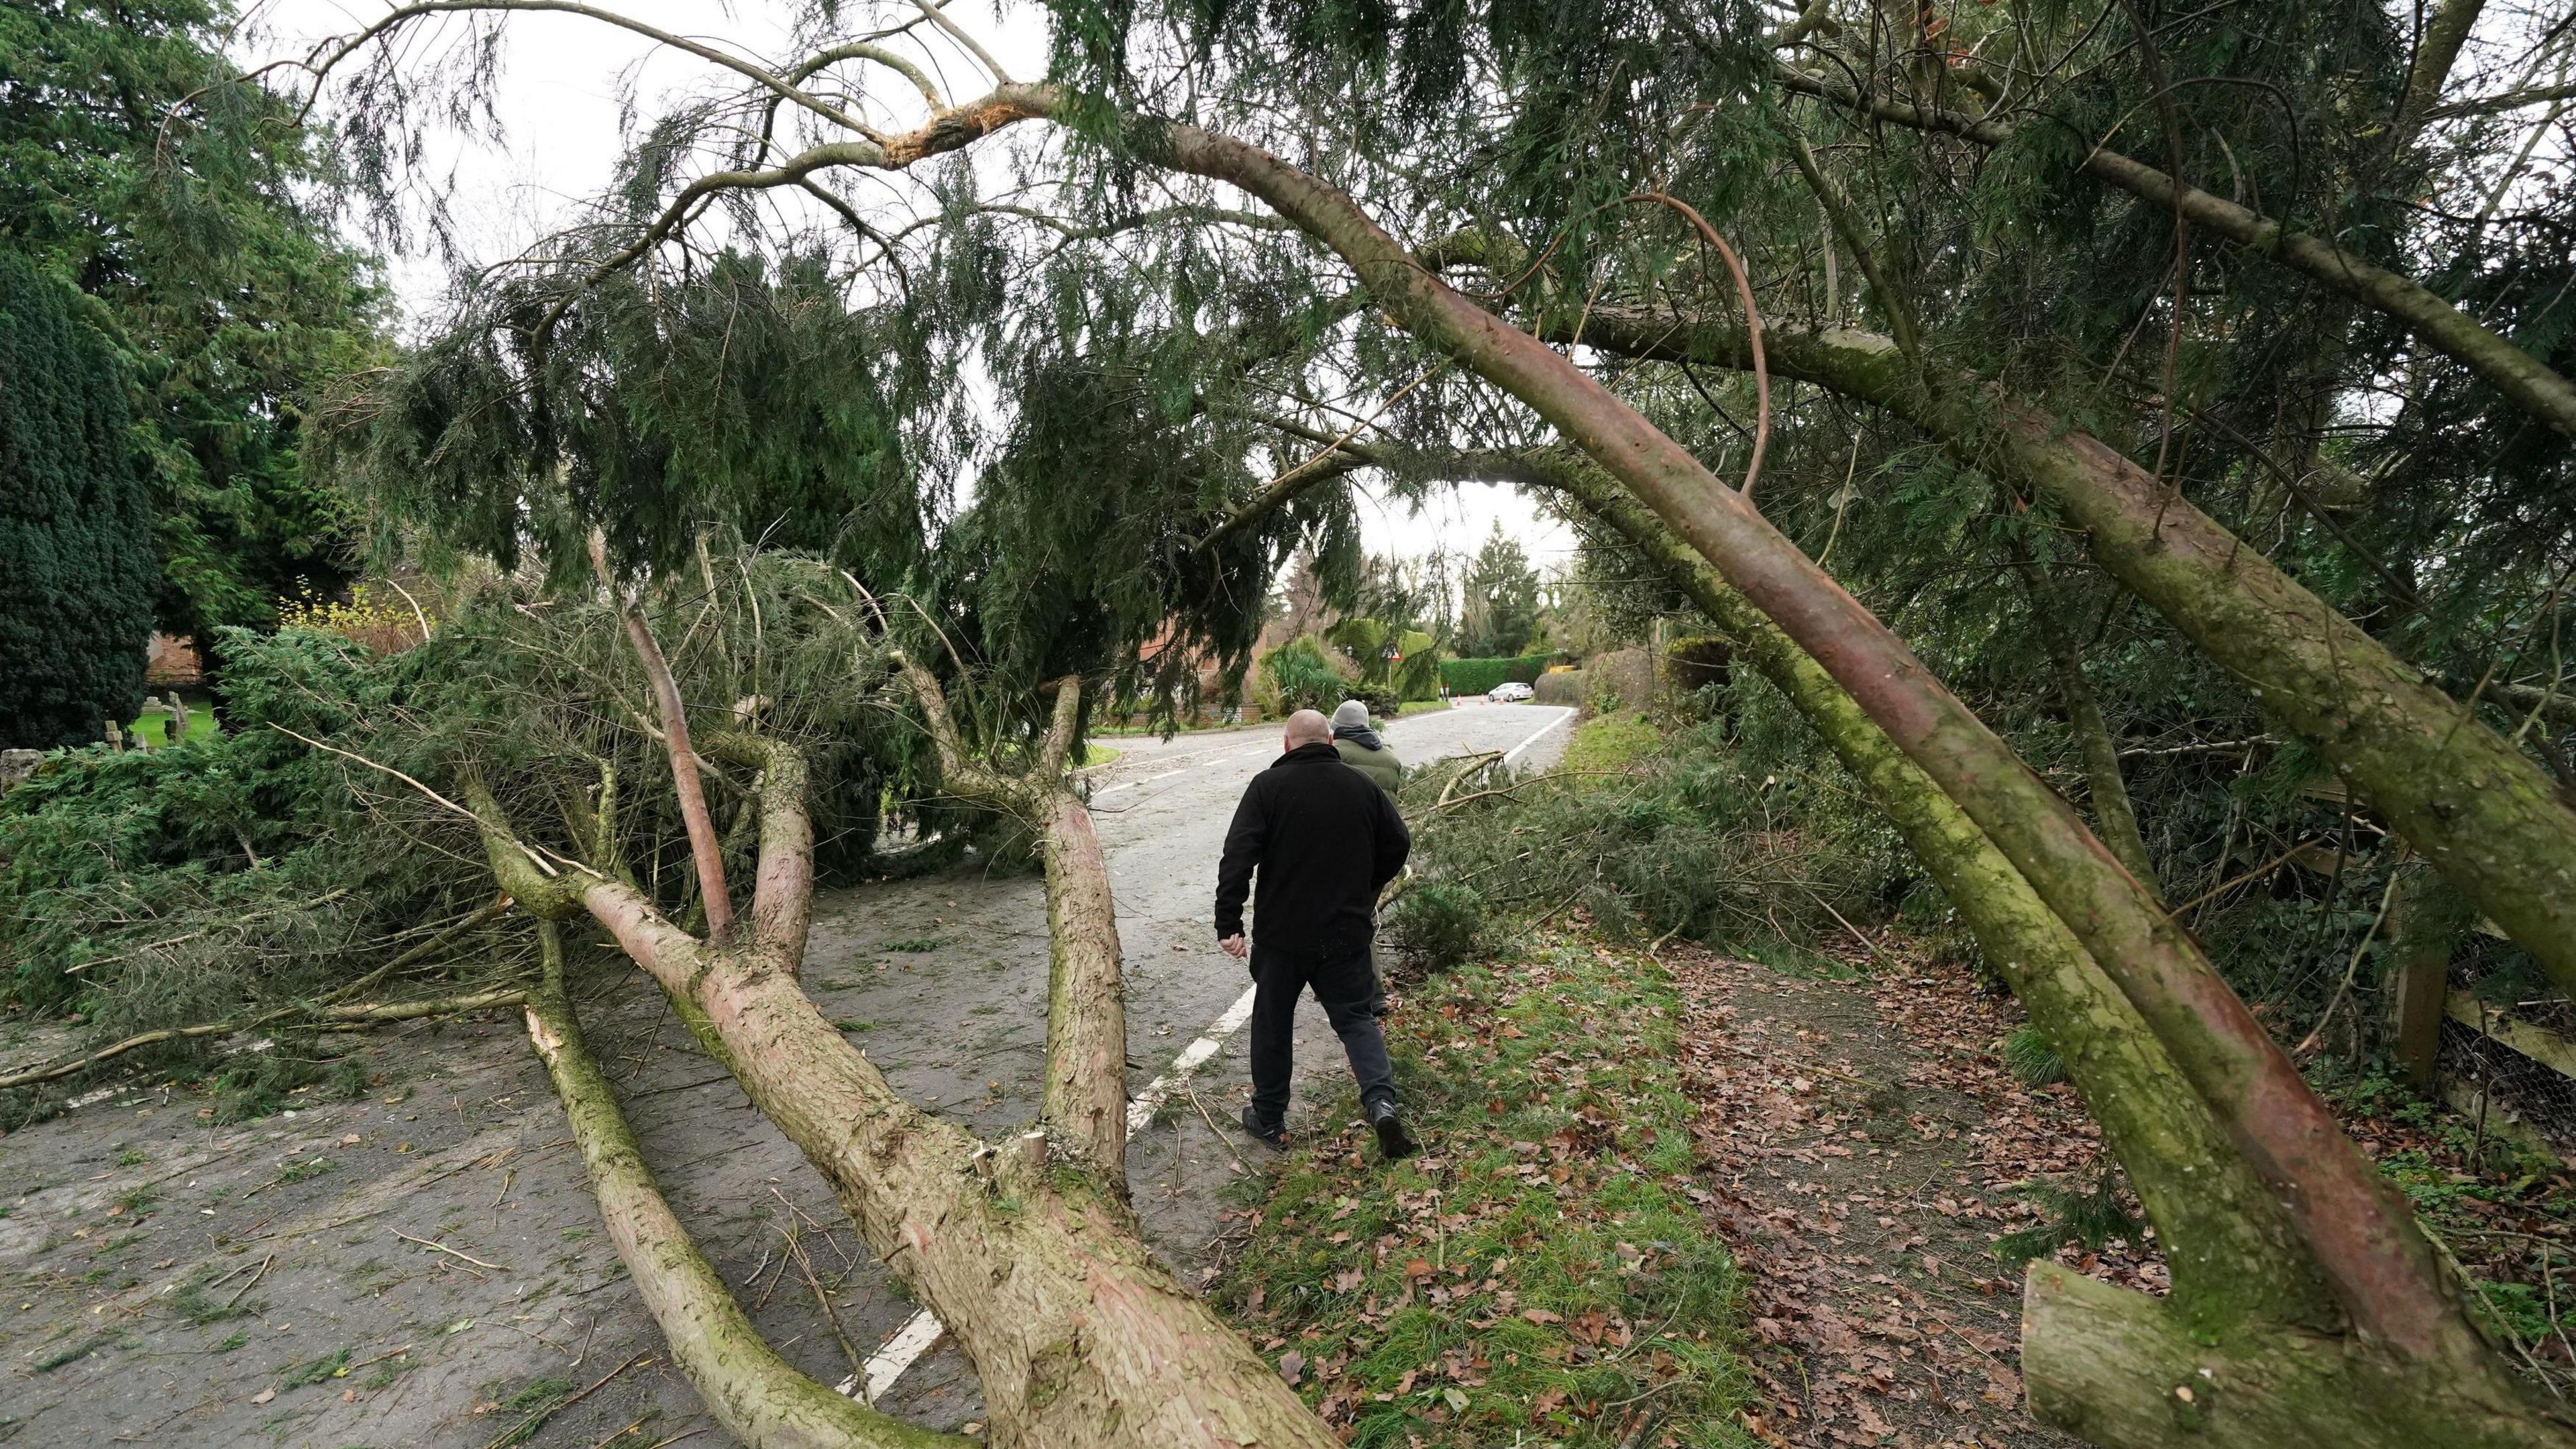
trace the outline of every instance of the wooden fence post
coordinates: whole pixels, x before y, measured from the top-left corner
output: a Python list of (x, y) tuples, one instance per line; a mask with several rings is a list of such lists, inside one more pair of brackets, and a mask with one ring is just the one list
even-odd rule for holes
[(2394, 999), (2396, 1054), (2411, 1088), (2429, 1095), (2434, 1089), (2441, 1023), (2445, 1016), (2448, 966), (2474, 914), (2464, 899), (2419, 862), (2411, 862), (2397, 867), (2407, 872), (2392, 903), (2389, 957)]

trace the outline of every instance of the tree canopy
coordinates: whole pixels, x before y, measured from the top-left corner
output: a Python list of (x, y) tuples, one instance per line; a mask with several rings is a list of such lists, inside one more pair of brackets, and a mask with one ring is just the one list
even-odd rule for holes
[(384, 306), (371, 262), (339, 237), (331, 214), (339, 164), (330, 133), (300, 125), (295, 102), (241, 76), (217, 48), (237, 17), (230, 5), (197, 0), (38, 0), (0, 10), (0, 234), (43, 269), (99, 300), (98, 324), (121, 353), (148, 462), (161, 573), (149, 600), (162, 627), (212, 643), (216, 626), (273, 624), (278, 599), (332, 592), (350, 577), (352, 535), (341, 494), (303, 469), (298, 452), (310, 402), (331, 380), (374, 359)]

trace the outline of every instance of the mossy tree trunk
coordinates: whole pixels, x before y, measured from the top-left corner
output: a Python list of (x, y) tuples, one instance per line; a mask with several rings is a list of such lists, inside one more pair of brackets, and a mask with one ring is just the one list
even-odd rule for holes
[[(2567, 989), (2576, 989), (2576, 814), (2540, 765), (2254, 549), (2119, 452), (2012, 397), (1962, 378), (1947, 391), (1920, 383), (1891, 340), (1868, 332), (1771, 328), (1763, 339), (1770, 369), (1886, 408), (1920, 427), (1962, 463), (2052, 503), (2085, 534), (2091, 557), (2245, 685), (2266, 714), (2311, 743), (2386, 821)], [(1603, 305), (1585, 319), (1584, 341), (1611, 354), (1747, 368), (1751, 355), (1741, 326), (1658, 310)], [(1571, 336), (1574, 317), (1546, 320), (1541, 336)]]
[(1894, 746), (1838, 683), (1588, 458), (1559, 447), (1468, 461), (1472, 473), (1543, 486), (1567, 496), (1630, 542), (1724, 632), (1739, 654), (1784, 696), (1858, 780), (1967, 924), (1987, 962), (2005, 979), (2059, 1057), (2140, 1195), (2172, 1271), (2172, 1306), (2187, 1321), (2212, 1334), (2251, 1319), (2330, 1328), (2341, 1317), (2287, 1216), (2234, 1150), (2127, 1000), (1977, 826)]
[(525, 1023), (531, 1046), (547, 1069), (583, 1160), (606, 1229), (678, 1367), (725, 1432), (754, 1449), (966, 1449), (974, 1440), (930, 1432), (880, 1414), (797, 1371), (766, 1344), (677, 1218), (658, 1188), (608, 1080), (589, 1051), (564, 986), (559, 926), (550, 920), (541, 922), (545, 977), (525, 1001)]
[[(584, 866), (553, 867), (525, 845), (489, 791), (467, 789), (493, 873), (528, 912), (547, 921), (587, 914), (674, 999), (700, 1016), (753, 1103), (821, 1171), (868, 1245), (955, 1337), (977, 1372), (996, 1444), (1060, 1449), (1277, 1446), (1329, 1449), (1338, 1442), (1256, 1352), (1143, 1245), (1123, 1193), (1076, 1131), (1088, 1131), (1089, 1108), (1005, 1144), (987, 1143), (907, 1103), (805, 996), (795, 976), (808, 912), (811, 876), (804, 761), (790, 745), (735, 729), (700, 733), (709, 754), (759, 768), (759, 864), (747, 931), (722, 949), (668, 921), (636, 887)], [(1069, 847), (1060, 915), (1092, 930), (1055, 957), (1061, 990), (1079, 993), (1115, 969), (1114, 930), (1100, 857)], [(1113, 1126), (1124, 1133), (1124, 1043), (1101, 1059), (1101, 1025), (1124, 1017), (1091, 1001), (1082, 1026), (1050, 1030), (1049, 1078), (1074, 1082), (1054, 1102), (1114, 1101)], [(1067, 680), (1037, 764), (1056, 791), (1080, 702)], [(937, 684), (922, 672), (907, 675), (944, 751), (959, 743)], [(952, 790), (982, 765), (960, 755), (947, 778)], [(729, 1378), (712, 1392), (759, 1397)], [(649, 674), (659, 667), (659, 652), (637, 651)], [(1053, 1059), (1060, 1050), (1078, 1053), (1071, 1068)], [(1055, 825), (1086, 839), (1071, 819)]]
[(2033, 1415), (2101, 1445), (2140, 1449), (2186, 1441), (2251, 1449), (2301, 1443), (2416, 1449), (2423, 1445), (2520, 1446), (2567, 1443), (2567, 1432), (2490, 1375), (2463, 1377), (2342, 1330), (2342, 1314), (2285, 1212), (2199, 1103), (2136, 1012), (1971, 820), (1902, 755), (1837, 683), (1590, 461), (1560, 448), (1476, 460), (1470, 471), (1561, 490), (1627, 539), (1714, 621), (1832, 748), (1960, 912), (1983, 952), (2051, 1042), (2139, 1193), (2171, 1271), (2171, 1295), (2161, 1301), (2084, 1279), (2044, 1259), (2031, 1265), (2025, 1287), (2023, 1362)]

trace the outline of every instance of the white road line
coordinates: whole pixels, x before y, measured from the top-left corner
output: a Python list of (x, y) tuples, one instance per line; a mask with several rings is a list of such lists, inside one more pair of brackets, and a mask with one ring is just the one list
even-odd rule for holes
[[(1125, 1130), (1131, 1140), (1153, 1117), (1169, 1094), (1210, 1058), (1248, 1021), (1257, 992), (1249, 987), (1205, 1032), (1181, 1051), (1164, 1074), (1154, 1079), (1131, 1100)], [(925, 1308), (897, 1329), (862, 1366), (862, 1372), (846, 1377), (836, 1388), (845, 1396), (855, 1395), (871, 1405), (934, 1345), (944, 1331), (936, 1317)], [(1574, 714), (1568, 709), (1505, 754), (1500, 763), (1505, 766)], [(1188, 765), (1105, 789), (1098, 794), (1149, 783), (1198, 767)], [(1229, 759), (1268, 753), (1266, 748)]]
[[(1224, 759), (1251, 758), (1271, 752), (1267, 746), (1256, 750), (1227, 755), (1215, 760), (1192, 756), (1196, 763), (1182, 765), (1156, 774), (1107, 786), (1094, 793), (1094, 800), (1122, 790), (1133, 788), (1163, 780), (1199, 767), (1203, 764), (1222, 763)], [(1209, 750), (1201, 755), (1222, 753)]]
[(911, 1364), (930, 1349), (944, 1331), (937, 1318), (926, 1310), (918, 1313), (896, 1330), (863, 1366), (866, 1380), (863, 1393), (856, 1374), (846, 1378), (837, 1388), (845, 1396), (855, 1394), (871, 1406), (893, 1385)]
[(1546, 725), (1533, 733), (1504, 755), (1498, 764), (1506, 768), (1521, 754), (1527, 750), (1540, 739), (1574, 716), (1575, 711), (1566, 709)]
[[(1248, 1021), (1255, 1000), (1256, 990), (1248, 987), (1206, 1032), (1183, 1049), (1166, 1072), (1146, 1085), (1132, 1100), (1127, 1113), (1126, 1134), (1131, 1140), (1153, 1117), (1169, 1094), (1223, 1047), (1224, 1043)], [(862, 1373), (849, 1376), (836, 1388), (844, 1395), (857, 1394), (870, 1406), (934, 1345), (944, 1330), (935, 1316), (925, 1308), (897, 1329), (862, 1366), (865, 1385), (860, 1394)]]
[(1180, 1053), (1166, 1073), (1151, 1082), (1131, 1100), (1127, 1116), (1127, 1134), (1131, 1139), (1151, 1120), (1169, 1094), (1212, 1056), (1247, 1022), (1255, 1001), (1255, 989), (1249, 987), (1203, 1034)]

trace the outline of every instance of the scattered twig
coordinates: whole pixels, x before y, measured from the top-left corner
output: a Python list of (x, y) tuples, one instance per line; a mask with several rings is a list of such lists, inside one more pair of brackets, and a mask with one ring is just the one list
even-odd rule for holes
[[(29, 1068), (0, 1078), (0, 1089), (52, 1081), (71, 1076), (141, 1048), (170, 1041), (237, 1033), (289, 1020), (299, 1014), (290, 1008), (239, 1022), (208, 1023), (180, 1028), (165, 1028), (138, 1034), (77, 1059)], [(517, 1004), (525, 998), (522, 990), (504, 989), (422, 1001), (326, 1007), (308, 1014), (309, 1023), (330, 1030), (358, 1030), (375, 1024)]]
[(1226, 1133), (1220, 1128), (1193, 1089), (1183, 1086), (1179, 1094), (1187, 1098), (1215, 1136), (1218, 1143), (1234, 1160), (1240, 1168), (1248, 1174), (1253, 1171), (1251, 1166), (1232, 1145)]
[(557, 1403), (541, 1408), (487, 1444), (486, 1449), (499, 1449), (515, 1441), (517, 1437), (531, 1426), (572, 1407), (621, 1374), (650, 1358), (650, 1350), (637, 1353), (622, 1364), (588, 1386)]
[(254, 1275), (227, 1299), (223, 1306), (224, 1310), (229, 1311), (263, 1278), (276, 1259), (276, 1255), (272, 1253), (263, 1259)]
[(435, 1241), (423, 1239), (404, 1233), (398, 1229), (392, 1229), (393, 1235), (400, 1239), (456, 1257), (469, 1264), (494, 1271), (512, 1271), (508, 1266), (484, 1261)]
[(2304, 1057), (2321, 1043), (2325, 1031), (2352, 988), (2360, 965), (2371, 943), (2387, 917), (2401, 874), (2401, 869), (2392, 868), (2376, 912), (2363, 936), (2353, 949), (2345, 973), (2313, 1029), (2292, 1048), (2293, 1057)]
[(1897, 964), (1876, 942), (1849, 921), (1819, 894), (1811, 888), (1801, 885), (1802, 889), (1849, 933), (1859, 940), (1874, 958), (1885, 964)]

